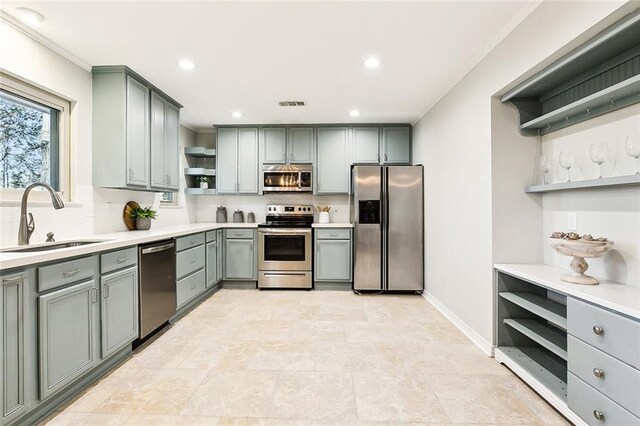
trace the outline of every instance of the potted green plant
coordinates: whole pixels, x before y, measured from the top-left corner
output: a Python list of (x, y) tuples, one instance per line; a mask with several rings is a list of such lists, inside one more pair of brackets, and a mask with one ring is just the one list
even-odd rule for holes
[(209, 177), (205, 176), (201, 176), (196, 179), (199, 181), (201, 190), (202, 189), (207, 189), (208, 187), (209, 179), (210, 181)]
[(134, 208), (131, 214), (132, 219), (135, 219), (136, 227), (137, 230), (149, 230), (151, 226), (151, 219), (155, 219), (158, 213), (149, 206), (144, 208)]

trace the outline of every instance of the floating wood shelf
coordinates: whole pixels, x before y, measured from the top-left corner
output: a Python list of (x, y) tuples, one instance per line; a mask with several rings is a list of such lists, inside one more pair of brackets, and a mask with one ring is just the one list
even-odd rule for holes
[(561, 358), (567, 361), (567, 342), (566, 333), (551, 326), (546, 325), (536, 320), (530, 319), (504, 319), (504, 323), (514, 329), (523, 334)]
[(545, 185), (534, 185), (525, 187), (525, 193), (541, 193), (557, 191), (596, 188), (636, 185), (640, 185), (640, 175), (633, 175), (619, 176), (596, 179), (583, 180), (570, 182), (549, 184)]
[(208, 158), (215, 157), (216, 155), (216, 151), (215, 149), (211, 149), (200, 147), (185, 147), (185, 154), (188, 155), (195, 157), (204, 158)]
[(542, 296), (533, 293), (523, 292), (500, 292), (499, 296), (504, 299), (509, 301), (558, 326), (566, 330), (567, 326), (566, 311), (566, 306)]
[(184, 174), (188, 176), (215, 176), (216, 174), (216, 170), (214, 169), (202, 168), (185, 168), (184, 170)]

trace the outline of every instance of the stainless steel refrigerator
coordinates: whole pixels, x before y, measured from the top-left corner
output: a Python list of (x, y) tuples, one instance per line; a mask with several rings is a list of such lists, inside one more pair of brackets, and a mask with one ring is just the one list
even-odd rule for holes
[(424, 221), (423, 208), (424, 204), (423, 173), (423, 166), (353, 166), (352, 171), (353, 186), (352, 219), (355, 228), (354, 279), (354, 291), (412, 291), (420, 294), (424, 288)]

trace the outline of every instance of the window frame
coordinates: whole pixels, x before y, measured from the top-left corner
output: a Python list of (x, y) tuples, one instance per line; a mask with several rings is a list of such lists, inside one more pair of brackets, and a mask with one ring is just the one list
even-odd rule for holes
[[(40, 88), (0, 71), (0, 88), (10, 94), (57, 110), (58, 114), (57, 126), (58, 134), (58, 156), (57, 160), (58, 188), (57, 193), (66, 201), (71, 201), (71, 151), (70, 128), (71, 102), (44, 89)], [(19, 201), (25, 189), (0, 188), (0, 201)], [(50, 197), (43, 191), (32, 191), (29, 199), (45, 201)]]

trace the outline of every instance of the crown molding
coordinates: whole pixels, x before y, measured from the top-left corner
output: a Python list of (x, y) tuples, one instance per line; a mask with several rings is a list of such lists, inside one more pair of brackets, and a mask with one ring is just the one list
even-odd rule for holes
[(19, 20), (5, 11), (0, 9), (0, 21), (2, 21), (21, 33), (29, 37), (52, 51), (91, 73), (92, 68), (90, 64), (82, 60), (68, 51), (36, 31)]

